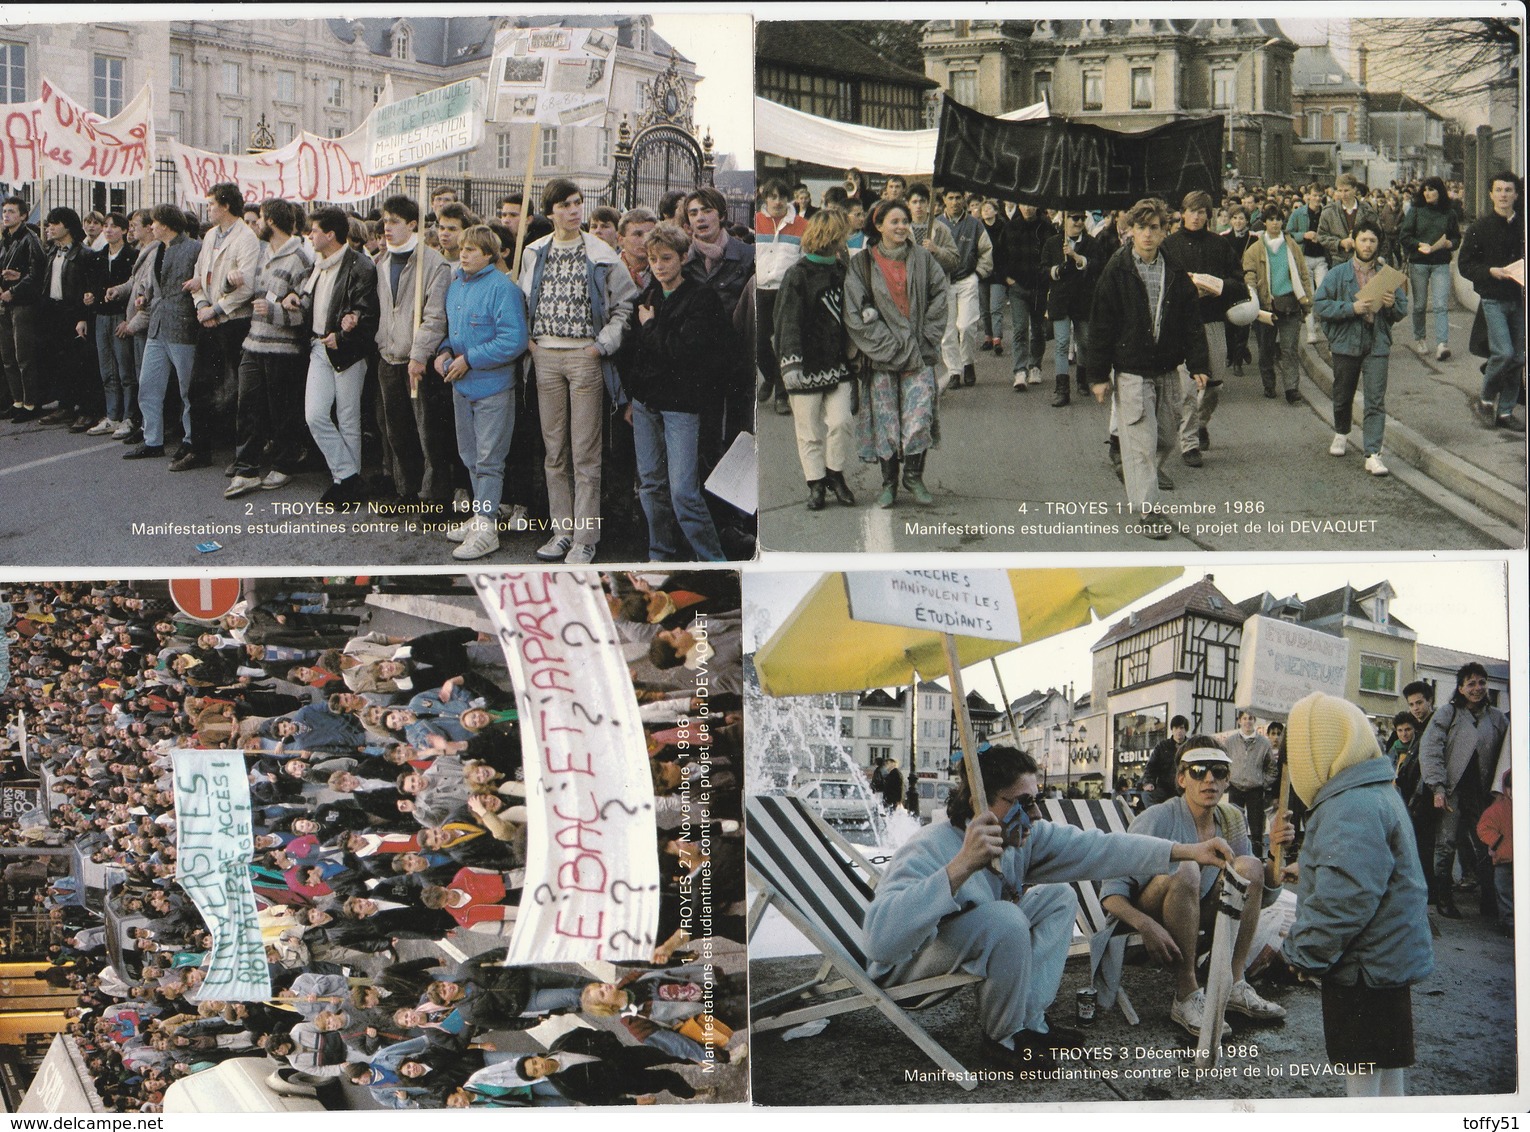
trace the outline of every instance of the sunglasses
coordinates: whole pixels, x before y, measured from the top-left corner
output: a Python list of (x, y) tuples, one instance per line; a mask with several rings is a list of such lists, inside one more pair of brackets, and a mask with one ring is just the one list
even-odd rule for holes
[(1215, 781), (1226, 781), (1230, 776), (1230, 768), (1228, 764), (1222, 763), (1206, 764), (1202, 763), (1186, 764), (1185, 769), (1192, 779), (1199, 781), (1204, 780), (1209, 773)]

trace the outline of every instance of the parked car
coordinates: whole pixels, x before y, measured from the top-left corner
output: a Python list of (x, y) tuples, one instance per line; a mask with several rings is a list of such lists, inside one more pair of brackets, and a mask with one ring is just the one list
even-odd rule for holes
[(842, 830), (868, 830), (872, 828), (879, 800), (874, 797), (863, 779), (856, 775), (832, 773), (812, 773), (799, 776), (788, 792), (797, 797), (833, 827)]
[(952, 786), (951, 780), (927, 778), (920, 778), (917, 784), (919, 796), (919, 815), (921, 824), (929, 824), (937, 818), (943, 816)]

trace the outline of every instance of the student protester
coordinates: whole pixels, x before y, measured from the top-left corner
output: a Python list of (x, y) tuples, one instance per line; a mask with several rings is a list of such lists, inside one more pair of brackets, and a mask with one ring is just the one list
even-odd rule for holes
[[(202, 242), (186, 235), (190, 226), (188, 216), (173, 205), (161, 204), (153, 208), (151, 230), (157, 245), (153, 261), (153, 300), (148, 303), (149, 315), (147, 336), (139, 382), (139, 402), (143, 417), (143, 443), (124, 455), (124, 459), (156, 458), (164, 455), (164, 401), (172, 372), (178, 383), (183, 407), (182, 420), (183, 439), (177, 457), (191, 453), (191, 430), (190, 391), (195, 367), (197, 323), (193, 301), (185, 286), (193, 277)], [(135, 292), (135, 301), (143, 298)]]
[(452, 553), (457, 560), (477, 559), (498, 550), (497, 519), (506, 460), (514, 427), (515, 363), (526, 350), (527, 336), (523, 298), (513, 282), (495, 266), (500, 253), (499, 241), (487, 226), (477, 225), (463, 233), (459, 263), (445, 298), (446, 336), (435, 362), (436, 373), (451, 386), (460, 460), (469, 468), (473, 484), (471, 516), (447, 531), (447, 539), (461, 543)]
[(47, 259), (39, 239), (26, 222), (31, 207), (20, 196), (8, 196), (0, 209), (0, 294), (0, 363), (4, 369), (10, 397), (7, 415), (18, 424), (38, 419), (43, 401), (43, 381), (39, 365), (40, 349), (38, 317), (46, 278)]
[(714, 289), (683, 271), (693, 241), (677, 225), (659, 224), (649, 234), (645, 243), (652, 281), (634, 305), (621, 367), (623, 384), (630, 399), (628, 413), (633, 428), (640, 500), (647, 520), (650, 558), (656, 561), (722, 561), (726, 559), (702, 491), (700, 469), (701, 420), (723, 394), (716, 362), (718, 343), (731, 340), (731, 325), (722, 300)]
[[(1410, 987), (1433, 972), (1434, 956), (1427, 910), (1428, 894), (1412, 842), (1409, 817), (1392, 783), (1392, 767), (1379, 748), (1372, 725), (1358, 707), (1338, 698), (1315, 692), (1296, 703), (1290, 711), (1287, 742), (1292, 788), (1309, 808), (1307, 831), (1298, 864), (1286, 868), (1297, 880), (1296, 916), (1282, 947), (1282, 955), (1297, 971), (1321, 978), (1326, 1051), (1330, 1062), (1349, 1068), (1345, 1086), (1350, 1096), (1402, 1096), (1405, 1091), (1405, 1069), (1416, 1061)], [(1290, 838), (1282, 813), (1276, 816), (1271, 840)]]
[(112, 435), (136, 413), (137, 381), (132, 338), (118, 333), (127, 318), (128, 285), (136, 261), (137, 251), (127, 240), (127, 219), (115, 211), (106, 217), (101, 232), (103, 245), (91, 258), (87, 266), (85, 305), (93, 312), (96, 353), (106, 402), (103, 419), (87, 431), (87, 435)]
[(100, 420), (97, 408), (105, 399), (95, 375), (90, 338), (89, 310), (85, 303), (88, 263), (92, 257), (79, 216), (71, 207), (56, 207), (48, 212), (44, 225), (48, 243), (48, 265), (42, 292), (42, 339), (51, 367), (58, 408), (43, 423), (68, 424), (71, 432), (85, 432)]
[(829, 490), (842, 505), (854, 505), (855, 499), (843, 475), (853, 456), (855, 381), (846, 358), (847, 337), (842, 312), (846, 268), (838, 254), (843, 249), (846, 230), (844, 214), (835, 209), (823, 209), (809, 221), (802, 238), (802, 259), (785, 274), (775, 308), (775, 348), (783, 384), (790, 397), (799, 459), (809, 488), (808, 510), (822, 510)]
[(612, 359), (620, 347), (636, 291), (617, 253), (600, 239), (581, 231), (584, 197), (574, 181), (556, 177), (543, 192), (543, 208), (553, 219), (554, 232), (526, 248), (518, 280), (527, 297), (542, 432), (552, 537), (535, 553), (541, 562), (593, 563), (600, 537), (602, 449), (606, 408), (622, 398)]

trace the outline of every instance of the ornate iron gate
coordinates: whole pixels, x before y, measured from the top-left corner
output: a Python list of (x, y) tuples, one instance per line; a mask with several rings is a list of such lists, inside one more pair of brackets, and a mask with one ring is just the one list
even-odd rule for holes
[(610, 195), (616, 206), (625, 210), (640, 205), (656, 208), (664, 194), (672, 189), (685, 190), (713, 183), (712, 141), (709, 135), (698, 142), (693, 119), (694, 96), (685, 77), (679, 73), (676, 60), (672, 58), (670, 67), (643, 87), (643, 107), (635, 136), (624, 117), (619, 132)]

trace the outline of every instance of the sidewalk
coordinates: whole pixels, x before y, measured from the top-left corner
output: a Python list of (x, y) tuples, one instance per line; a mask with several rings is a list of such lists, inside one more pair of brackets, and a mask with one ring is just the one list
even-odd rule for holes
[[(1387, 417), (1384, 452), (1395, 472), (1399, 462), (1416, 471), (1440, 491), (1436, 499), (1464, 519), (1508, 545), (1523, 546), (1526, 532), (1526, 434), (1480, 427), (1472, 416), (1471, 405), (1481, 391), (1481, 360), (1466, 350), (1474, 313), (1453, 305), (1449, 317), (1451, 358), (1437, 362), (1432, 337), (1425, 358), (1414, 352), (1411, 315), (1395, 326), (1386, 400)], [(1325, 338), (1314, 345), (1302, 345), (1303, 369), (1325, 399), (1332, 396), (1331, 354)], [(1358, 394), (1351, 443), (1358, 442), (1361, 411)], [(1331, 424), (1331, 409), (1327, 401), (1318, 401), (1314, 407)], [(1514, 414), (1523, 423), (1526, 411), (1522, 404)], [(1432, 336), (1433, 314), (1428, 319)]]

